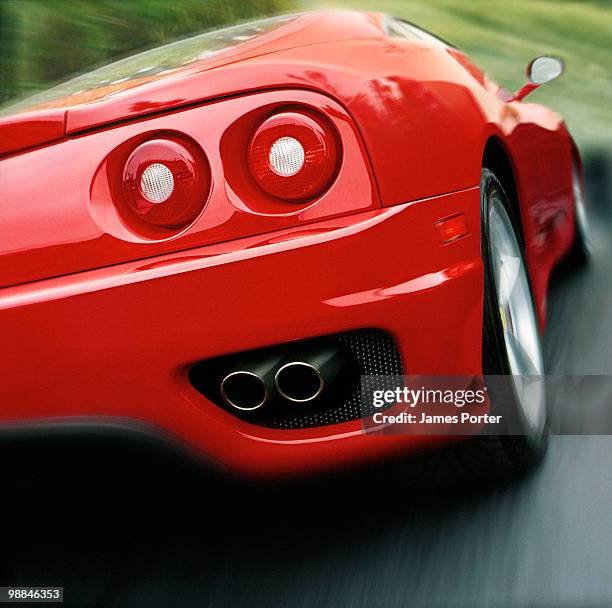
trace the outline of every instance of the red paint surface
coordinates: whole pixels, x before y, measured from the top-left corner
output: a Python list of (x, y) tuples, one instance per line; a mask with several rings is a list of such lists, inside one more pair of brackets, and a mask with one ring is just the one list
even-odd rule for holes
[(62, 109), (51, 109), (28, 112), (24, 114), (0, 117), (0, 157), (22, 150), (58, 141), (65, 136), (65, 125), (66, 111)]

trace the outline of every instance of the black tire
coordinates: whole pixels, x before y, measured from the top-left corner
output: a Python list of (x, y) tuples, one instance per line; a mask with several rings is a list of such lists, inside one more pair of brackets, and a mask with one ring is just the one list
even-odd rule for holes
[(567, 256), (567, 261), (569, 265), (577, 268), (588, 264), (592, 255), (592, 240), (588, 210), (587, 199), (580, 170), (575, 162), (572, 169), (575, 218), (575, 232), (573, 245)]
[(483, 374), (497, 376), (496, 394), (491, 393), (491, 414), (503, 413), (506, 424), (503, 435), (493, 435), (490, 431), (448, 449), (423, 455), (410, 465), (413, 480), (422, 483), (464, 484), (471, 482), (495, 481), (514, 477), (528, 470), (542, 458), (546, 451), (548, 440), (547, 423), (541, 432), (533, 431), (525, 419), (513, 388), (508, 359), (504, 345), (502, 323), (494, 283), (489, 244), (489, 205), (494, 195), (501, 200), (512, 222), (517, 239), (520, 245), (519, 218), (515, 217), (512, 208), (501, 184), (492, 171), (483, 168), (481, 180), (481, 249), (484, 265), (484, 300), (482, 344), (483, 348)]

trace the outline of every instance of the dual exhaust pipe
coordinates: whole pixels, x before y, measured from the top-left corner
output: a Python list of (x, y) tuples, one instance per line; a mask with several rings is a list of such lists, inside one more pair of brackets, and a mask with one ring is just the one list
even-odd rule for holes
[(303, 404), (313, 402), (324, 395), (348, 367), (350, 358), (342, 348), (334, 343), (307, 347), (302, 347), (299, 351), (289, 355), (286, 351), (255, 354), (247, 357), (222, 379), (220, 390), (223, 400), (232, 408), (243, 411), (254, 411), (279, 398), (290, 403)]

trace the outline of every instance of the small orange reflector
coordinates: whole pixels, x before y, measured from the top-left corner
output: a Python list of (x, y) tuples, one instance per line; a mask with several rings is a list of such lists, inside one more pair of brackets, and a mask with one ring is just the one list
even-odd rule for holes
[(462, 213), (442, 220), (435, 223), (437, 233), (442, 245), (456, 240), (465, 236), (469, 233), (467, 226), (465, 215)]

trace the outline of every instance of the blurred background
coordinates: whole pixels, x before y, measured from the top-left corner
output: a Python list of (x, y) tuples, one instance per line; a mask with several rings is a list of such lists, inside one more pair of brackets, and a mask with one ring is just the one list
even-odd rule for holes
[(411, 21), (451, 42), (466, 52), (495, 80), (510, 90), (518, 89), (525, 81), (524, 68), (534, 56), (545, 53), (562, 56), (566, 61), (567, 72), (564, 77), (542, 88), (529, 99), (558, 109), (565, 117), (584, 153), (612, 150), (612, 3), (608, 0), (514, 0), (510, 2), (483, 0), (356, 0), (320, 2), (304, 0), (71, 0), (0, 0), (0, 106), (35, 93), (69, 77), (141, 50), (169, 42), (211, 28), (264, 15), (323, 6), (348, 7), (386, 12)]

